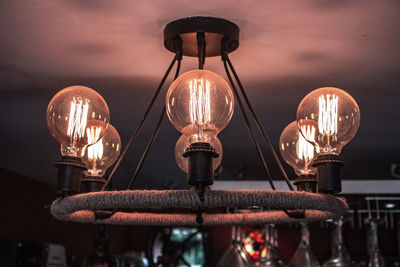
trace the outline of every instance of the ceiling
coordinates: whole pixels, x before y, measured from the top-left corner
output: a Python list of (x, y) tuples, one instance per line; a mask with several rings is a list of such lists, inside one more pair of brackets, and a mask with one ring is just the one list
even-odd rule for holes
[[(371, 0), (339, 1), (263, 1), (250, 0), (233, 2), (228, 0), (217, 1), (203, 0), (200, 5), (198, 1), (161, 0), (147, 1), (102, 1), (84, 0), (34, 1), (10, 0), (0, 2), (0, 142), (1, 148), (0, 167), (10, 169), (47, 182), (55, 183), (55, 171), (53, 164), (59, 157), (59, 148), (46, 129), (45, 116), (47, 104), (55, 93), (66, 86), (77, 84), (86, 85), (98, 91), (108, 102), (111, 113), (111, 123), (119, 130), (124, 145), (138, 123), (152, 94), (173, 56), (163, 47), (162, 30), (166, 23), (182, 17), (197, 15), (217, 16), (231, 20), (240, 27), (240, 47), (230, 56), (265, 127), (276, 147), (281, 131), (294, 119), (298, 103), (310, 90), (325, 86), (335, 86), (347, 90), (357, 101), (361, 110), (361, 126), (356, 138), (341, 152), (348, 166), (344, 170), (344, 179), (376, 179), (391, 178), (390, 164), (400, 162), (400, 90), (400, 37), (398, 28), (400, 24), (400, 2), (396, 0), (378, 1)], [(225, 151), (220, 179), (266, 179), (237, 108), (232, 123), (219, 135)], [(179, 134), (166, 120), (146, 162), (136, 186), (145, 188), (178, 187), (185, 185), (185, 176), (175, 164), (173, 150)], [(139, 139), (118, 172), (115, 185), (124, 185), (132, 172), (160, 111), (155, 111)], [(206, 60), (205, 68), (219, 73), (225, 78), (219, 57)], [(183, 58), (183, 71), (195, 68), (197, 64), (193, 58)], [(287, 168), (292, 178), (294, 172)]]

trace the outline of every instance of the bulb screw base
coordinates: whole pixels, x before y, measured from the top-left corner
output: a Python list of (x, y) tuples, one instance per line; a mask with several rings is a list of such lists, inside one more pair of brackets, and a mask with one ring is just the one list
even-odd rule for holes
[(296, 185), (298, 191), (312, 192), (313, 193), (317, 192), (317, 178), (313, 175), (299, 175), (294, 181), (294, 185)]
[(101, 191), (101, 190), (104, 185), (106, 181), (103, 177), (99, 176), (85, 176), (81, 181), (81, 187), (80, 192), (82, 193), (97, 192)]
[(336, 155), (327, 154), (325, 155), (319, 155), (315, 160), (313, 164), (314, 167), (317, 167), (317, 176), (318, 192), (323, 193), (333, 194), (341, 192), (341, 169), (344, 165), (344, 162), (340, 158), (340, 157)]
[(86, 170), (86, 166), (82, 162), (80, 158), (76, 157), (67, 156), (63, 156), (60, 160), (55, 163), (56, 168), (58, 169), (57, 182), (57, 191), (61, 193), (64, 196), (72, 195), (80, 192), (81, 180), (83, 176), (83, 171)]
[(208, 143), (202, 142), (198, 142), (190, 145), (185, 151), (183, 156), (188, 158), (188, 170), (187, 174), (188, 184), (195, 186), (200, 191), (199, 196), (204, 199), (204, 191), (206, 186), (213, 184), (214, 177), (213, 164), (213, 158), (220, 156), (215, 151), (215, 149)]

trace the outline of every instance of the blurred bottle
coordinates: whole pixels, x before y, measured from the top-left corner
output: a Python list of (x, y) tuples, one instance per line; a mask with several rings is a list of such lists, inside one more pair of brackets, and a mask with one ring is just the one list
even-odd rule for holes
[(332, 232), (332, 249), (331, 258), (324, 263), (322, 267), (351, 267), (355, 265), (351, 262), (351, 261), (350, 257), (345, 246), (344, 247), (343, 238), (342, 227), (343, 223), (343, 219), (342, 218), (335, 222), (335, 227), (333, 231)]
[(370, 220), (369, 224), (370, 228), (368, 232), (367, 232), (368, 247), (370, 250), (368, 267), (386, 267), (385, 262), (379, 248), (378, 237), (378, 224), (377, 220)]
[(310, 234), (308, 224), (305, 222), (301, 222), (301, 233), (302, 235), (300, 243), (297, 249), (289, 262), (289, 266), (296, 267), (320, 267), (320, 265), (316, 258), (313, 254), (311, 250), (310, 243)]

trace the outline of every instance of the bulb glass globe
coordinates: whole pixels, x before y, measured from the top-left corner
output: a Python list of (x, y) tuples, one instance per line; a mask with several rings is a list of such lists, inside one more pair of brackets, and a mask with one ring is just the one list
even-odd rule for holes
[[(183, 155), (185, 151), (191, 144), (188, 137), (184, 135), (181, 135), (181, 136), (178, 140), (175, 146), (175, 158), (178, 165), (183, 171), (187, 173), (188, 169), (188, 158), (184, 157), (183, 156)], [(212, 142), (209, 144), (216, 150), (214, 151), (220, 155), (216, 158), (213, 158), (213, 170), (215, 171), (216, 169), (220, 164), (222, 160), (222, 156), (223, 152), (222, 145), (220, 141), (217, 137), (214, 137)]]
[[(70, 86), (58, 92), (51, 100), (47, 108), (46, 119), (48, 128), (53, 137), (61, 144), (61, 155), (66, 156), (81, 157), (81, 152), (84, 147), (95, 143), (103, 136), (107, 128), (110, 118), (109, 110), (107, 105), (102, 96), (92, 89), (84, 86)], [(99, 131), (98, 140), (89, 139), (88, 131)]]
[[(304, 138), (315, 145), (318, 153), (323, 154), (332, 154), (339, 155), (343, 146), (353, 139), (360, 125), (360, 111), (358, 105), (351, 95), (341, 89), (332, 87), (324, 87), (315, 90), (308, 94), (301, 102), (297, 111), (297, 117), (298, 127)], [(315, 136), (311, 136), (306, 133), (311, 126), (316, 127)]]
[[(121, 147), (121, 140), (119, 135), (116, 129), (110, 124), (109, 124), (107, 129), (103, 137), (93, 145), (88, 146), (84, 149), (82, 151), (83, 158), (82, 159), (86, 165), (88, 170), (85, 172), (86, 176), (98, 176), (102, 177), (107, 169), (116, 161), (120, 153)], [(88, 134), (89, 140), (97, 140), (101, 130), (96, 130), (91, 130)]]
[[(297, 175), (314, 175), (316, 172), (316, 168), (312, 167), (312, 162), (315, 155), (314, 146), (303, 137), (299, 132), (297, 125), (297, 121), (294, 121), (287, 126), (281, 134), (279, 144), (280, 152), (285, 161), (294, 169)], [(313, 135), (316, 129), (311, 127), (309, 132), (306, 133)]]
[(176, 129), (188, 137), (191, 142), (210, 142), (229, 122), (232, 116), (234, 108), (234, 98), (230, 86), (222, 77), (215, 73), (205, 70), (193, 70), (183, 74), (172, 83), (167, 93), (166, 102), (166, 111), (169, 119)]

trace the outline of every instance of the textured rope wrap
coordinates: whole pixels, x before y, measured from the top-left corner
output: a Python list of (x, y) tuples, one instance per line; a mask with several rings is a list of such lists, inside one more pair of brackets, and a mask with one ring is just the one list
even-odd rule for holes
[[(203, 225), (246, 224), (259, 224), (293, 222), (297, 220), (291, 218), (284, 212), (278, 209), (294, 210), (305, 209), (306, 220), (313, 221), (339, 217), (347, 213), (348, 207), (344, 200), (331, 195), (327, 195), (303, 192), (285, 191), (258, 191), (238, 190), (232, 191), (206, 190), (204, 198), (204, 203), (200, 202), (197, 192), (193, 190), (127, 190), (123, 191), (108, 191), (80, 194), (55, 200), (51, 207), (51, 212), (55, 218), (68, 221), (91, 223), (150, 225), (196, 225), (196, 211), (201, 210), (205, 211), (217, 208), (246, 208), (256, 206), (265, 208), (263, 212), (253, 212), (229, 214), (221, 213), (214, 214), (202, 212)], [(95, 219), (94, 210), (118, 210), (109, 219)], [(190, 212), (172, 213), (167, 212), (174, 209), (185, 210)]]

